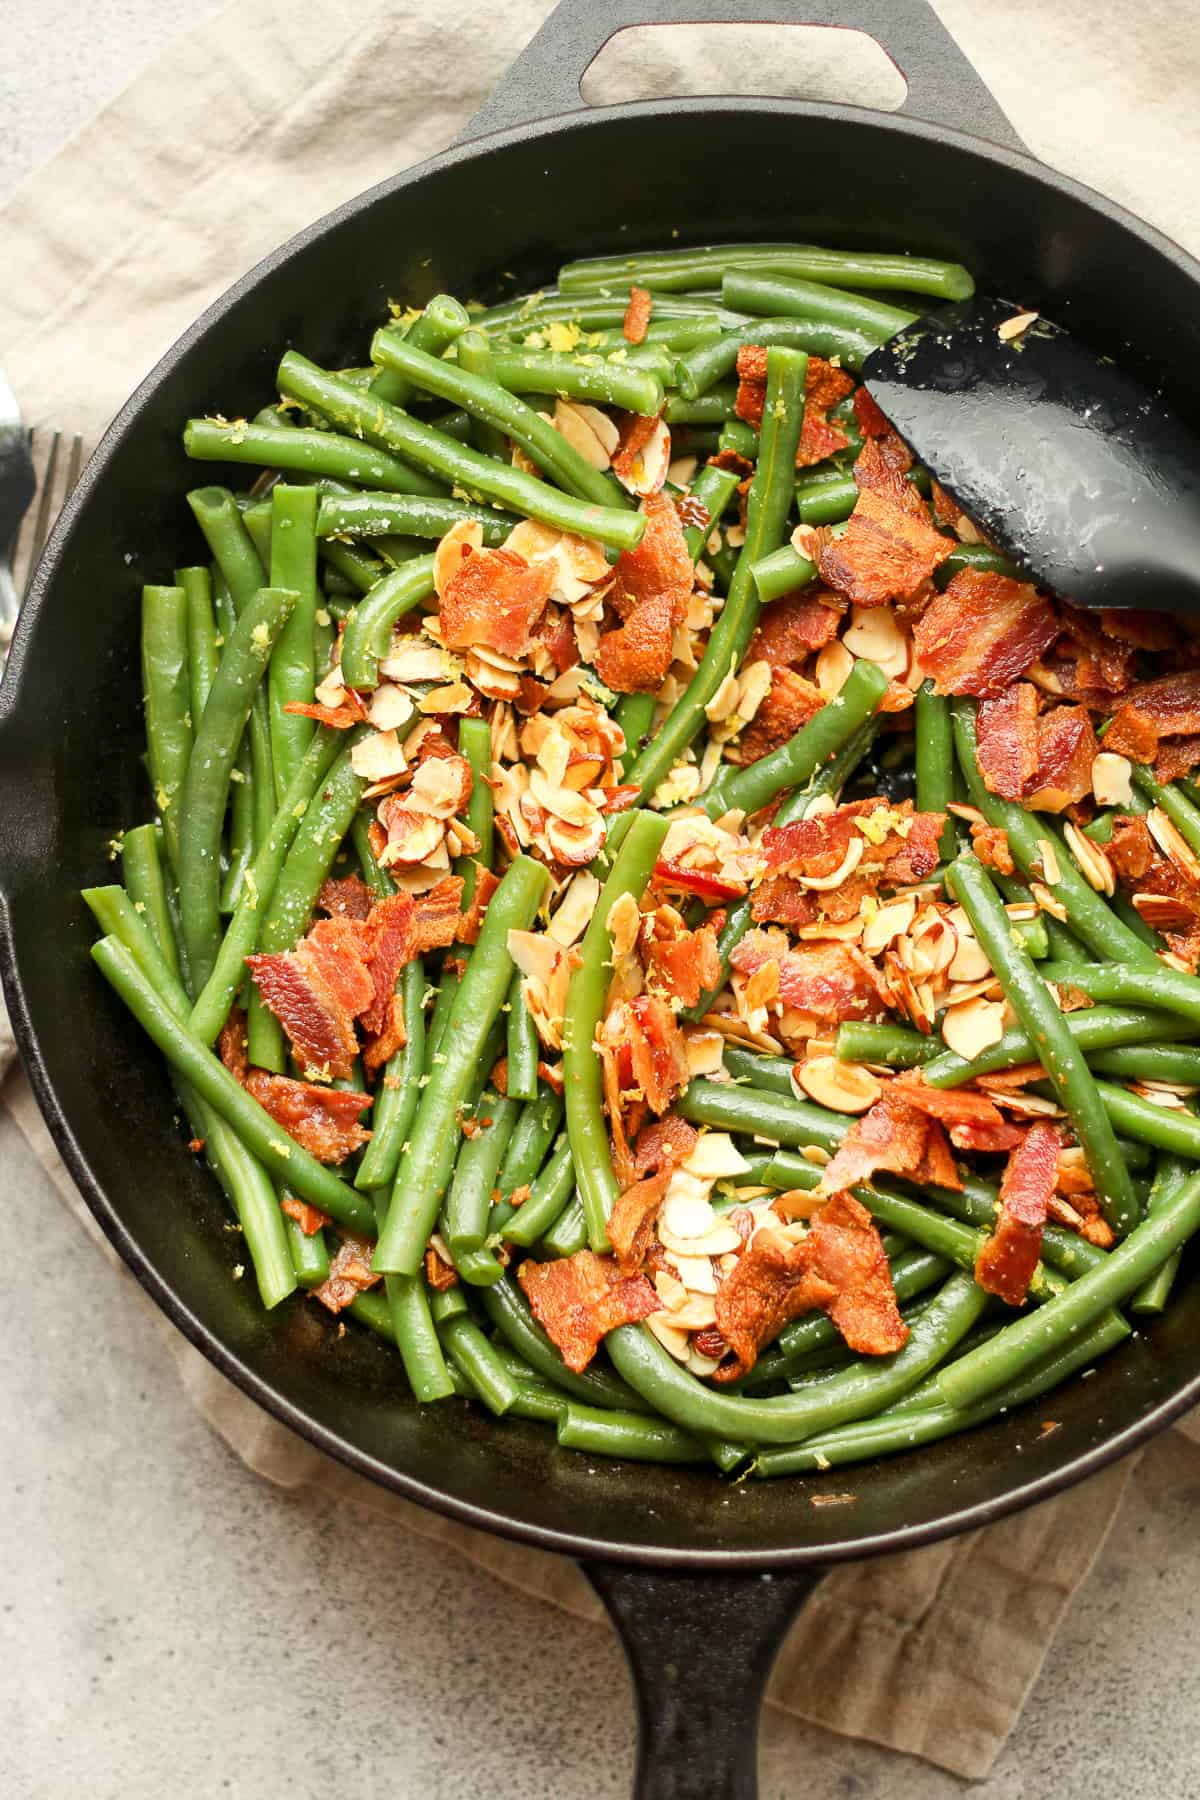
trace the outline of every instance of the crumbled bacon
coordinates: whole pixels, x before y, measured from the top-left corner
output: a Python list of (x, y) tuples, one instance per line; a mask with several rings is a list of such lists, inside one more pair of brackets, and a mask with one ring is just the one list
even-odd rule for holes
[(669, 1164), (658, 1172), (640, 1180), (620, 1193), (608, 1221), (608, 1235), (617, 1259), (617, 1265), (622, 1275), (632, 1275), (640, 1269), (648, 1252), (653, 1234), (653, 1226), (670, 1180), (671, 1170)]
[(642, 929), (642, 949), (649, 986), (683, 1007), (694, 1006), (702, 993), (720, 984), (721, 968), (716, 946), (716, 932), (708, 925), (690, 931), (685, 929), (682, 921), (674, 909), (663, 907), (645, 918)]
[(595, 658), (595, 666), (600, 679), (610, 688), (619, 693), (654, 692), (662, 685), (671, 666), (673, 650), (672, 602), (669, 594), (663, 593), (637, 603), (623, 624), (604, 633), (600, 638)]
[(1135, 762), (1152, 762), (1158, 752), (1160, 738), (1190, 736), (1200, 733), (1200, 669), (1190, 669), (1137, 685), (1127, 692), (1104, 737), (1104, 751), (1125, 755)]
[(444, 1291), (458, 1285), (459, 1279), (457, 1272), (451, 1263), (445, 1259), (435, 1244), (431, 1243), (426, 1249), (424, 1257), (424, 1267), (425, 1279), (429, 1287), (436, 1292)]
[(370, 1266), (374, 1248), (369, 1241), (350, 1233), (345, 1233), (331, 1263), (328, 1278), (313, 1291), (314, 1297), (323, 1303), (331, 1313), (339, 1313), (351, 1304), (358, 1294), (377, 1284), (383, 1277), (372, 1272)]
[(764, 346), (746, 345), (739, 348), (736, 361), (738, 384), (735, 400), (735, 415), (758, 430), (761, 425), (765, 401), (767, 373), (767, 351)]
[(352, 920), (331, 919), (319, 922), (293, 952), (250, 955), (246, 960), (263, 1000), (285, 1028), (301, 1069), (318, 1071), (339, 1080), (350, 1076), (359, 1047), (353, 1023), (357, 1011), (369, 1004), (375, 991), (356, 945), (341, 951), (319, 934), (336, 926), (352, 928)]
[(459, 934), (460, 912), (463, 883), (461, 876), (446, 876), (425, 893), (414, 898), (414, 923), (417, 953), (424, 954), (435, 948), (447, 948)]
[(613, 472), (630, 492), (646, 495), (661, 490), (669, 461), (669, 437), (667, 457), (648, 466), (645, 454), (656, 438), (661, 424), (660, 416), (625, 413), (619, 419), (619, 442), (611, 464)]
[(475, 886), (469, 906), (457, 922), (456, 936), (458, 941), (469, 944), (477, 943), (490, 900), (500, 884), (499, 878), (489, 869), (480, 864), (477, 869)]
[[(921, 881), (938, 865), (940, 835), (946, 821), (943, 813), (915, 813), (910, 800), (895, 804), (874, 798), (842, 805), (829, 812), (764, 830), (761, 842), (765, 874), (822, 878), (833, 875), (842, 865), (854, 839), (864, 845), (856, 873), (870, 872), (876, 882), (893, 887)], [(858, 829), (858, 819), (868, 825), (866, 832)]]
[(894, 1083), (866, 1113), (854, 1121), (822, 1177), (821, 1191), (831, 1193), (868, 1179), (880, 1169), (904, 1176), (917, 1183), (961, 1189), (962, 1183), (940, 1122), (906, 1103)]
[(1056, 706), (1039, 718), (1037, 690), (1028, 682), (1016, 682), (996, 698), (980, 703), (977, 726), (977, 755), (983, 779), (990, 791), (1008, 800), (1023, 800), (1034, 810), (1060, 812), (1090, 793), (1092, 764), (1099, 748), (1087, 709), (1077, 705)]
[(935, 524), (942, 529), (954, 529), (962, 515), (961, 509), (953, 496), (934, 479), (930, 485), (930, 509)]
[(679, 514), (669, 495), (646, 494), (641, 507), (647, 522), (643, 538), (635, 549), (623, 552), (614, 569), (624, 624), (601, 635), (594, 663), (602, 681), (617, 692), (653, 692), (662, 684), (671, 665), (674, 628), (685, 620), (694, 580), (694, 566), (688, 553)]
[(980, 1251), (975, 1264), (975, 1278), (979, 1286), (1013, 1306), (1022, 1306), (1040, 1255), (1042, 1233), (1049, 1203), (1055, 1188), (1061, 1139), (1057, 1130), (1047, 1123), (1033, 1124), (1009, 1157), (1000, 1187), (1000, 1209), (993, 1233)]
[(1159, 850), (1143, 817), (1115, 818), (1107, 855), (1124, 889), (1135, 898), (1134, 902), (1144, 919), (1162, 934), (1169, 948), (1194, 970), (1200, 960), (1200, 886), (1177, 863)]
[(602, 1338), (611, 1330), (641, 1320), (662, 1308), (656, 1293), (643, 1275), (622, 1276), (615, 1257), (598, 1256), (586, 1248), (567, 1258), (539, 1264), (528, 1258), (518, 1268), (518, 1280), (539, 1323), (554, 1342), (568, 1368), (579, 1374), (589, 1365)]
[(220, 1034), (218, 1048), (221, 1061), (229, 1072), (243, 1085), (249, 1068), (246, 1020), (245, 1014), (240, 1007), (235, 1006), (231, 1010)]
[(1058, 636), (1061, 626), (1049, 601), (1031, 586), (998, 574), (964, 568), (955, 575), (942, 593), (935, 595), (913, 629), (913, 646), (922, 668), (933, 680), (938, 694), (969, 694), (987, 698), (996, 697), (1034, 663)]
[(853, 475), (859, 491), (869, 490), (890, 501), (902, 511), (916, 517), (924, 518), (924, 506), (920, 493), (905, 477), (913, 464), (912, 452), (898, 435), (890, 431), (866, 440), (853, 465)]
[(634, 284), (630, 289), (630, 296), (624, 317), (622, 331), (626, 341), (632, 344), (639, 344), (645, 340), (651, 316), (653, 301), (650, 291)]
[(952, 1144), (958, 1149), (982, 1151), (1010, 1149), (1021, 1134), (1012, 1135), (1014, 1128), (1008, 1126), (996, 1105), (984, 1095), (966, 1088), (943, 1090), (926, 1087), (918, 1071), (897, 1077), (890, 1092), (901, 1096), (905, 1104), (937, 1120), (946, 1127)]
[(366, 709), (360, 697), (354, 689), (345, 689), (345, 700), (336, 707), (316, 703), (286, 702), (282, 710), (287, 714), (309, 718), (334, 730), (347, 730), (366, 719)]
[(1008, 842), (1006, 831), (1002, 828), (973, 822), (970, 827), (973, 848), (980, 861), (987, 867), (1002, 875), (1010, 877), (1015, 874), (1015, 865)]
[(644, 600), (666, 593), (672, 600), (672, 623), (680, 623), (685, 617), (694, 582), (694, 565), (688, 553), (682, 525), (676, 507), (668, 495), (658, 493), (645, 496), (640, 507), (647, 523), (642, 539), (634, 549), (622, 552), (615, 566), (615, 573), (619, 589), (633, 601)]
[(671, 1008), (664, 1002), (651, 995), (640, 995), (628, 1003), (629, 1018), (628, 1037), (633, 1085), (640, 1089), (651, 1112), (662, 1115), (689, 1081), (689, 1074), (683, 1037)]
[(1049, 710), (1038, 722), (1038, 762), (1033, 791), (1027, 795), (1027, 804), (1032, 810), (1061, 812), (1090, 794), (1092, 765), (1099, 749), (1089, 713), (1084, 706), (1064, 705)]
[(366, 924), (362, 953), (372, 982), (372, 996), (366, 1007), (359, 1009), (363, 1027), (371, 1035), (379, 1034), (387, 1023), (399, 971), (417, 954), (414, 904), (407, 894), (396, 894), (380, 901), (372, 909)]
[(667, 1165), (682, 1162), (696, 1146), (699, 1134), (695, 1127), (675, 1114), (668, 1114), (645, 1126), (638, 1134), (635, 1147), (635, 1171), (640, 1178)]
[(716, 1327), (734, 1360), (719, 1367), (713, 1380), (724, 1383), (742, 1378), (752, 1370), (760, 1350), (793, 1318), (817, 1308), (826, 1311), (850, 1347), (864, 1354), (886, 1354), (901, 1348), (909, 1333), (900, 1317), (890, 1271), (877, 1228), (866, 1208), (849, 1194), (838, 1193), (814, 1215), (809, 1231), (799, 1244), (791, 1245), (779, 1234), (761, 1230), (718, 1290), (715, 1303)]
[(370, 891), (360, 877), (352, 875), (339, 879), (327, 878), (319, 891), (316, 906), (328, 915), (337, 915), (359, 921), (365, 921), (371, 911), (372, 903)]
[(554, 586), (556, 566), (550, 558), (531, 563), (508, 550), (483, 548), (464, 555), (441, 589), (439, 622), (442, 640), (448, 648), (476, 649), (482, 646), (517, 659), (529, 651), (534, 629)]
[(359, 1115), (373, 1103), (371, 1095), (312, 1084), (252, 1067), (244, 1080), (247, 1091), (301, 1147), (323, 1163), (337, 1164), (370, 1139), (371, 1133), (359, 1123)]
[(332, 1223), (331, 1217), (311, 1204), (290, 1194), (285, 1194), (280, 1203), (281, 1212), (296, 1223), (304, 1236), (311, 1237)]
[(810, 355), (806, 375), (805, 410), (796, 458), (796, 467), (810, 466), (848, 447), (850, 440), (842, 425), (828, 420), (827, 413), (850, 393), (854, 385), (853, 378), (845, 371), (816, 355)]
[(1064, 604), (1063, 611), (1064, 635), (1043, 660), (1043, 665), (1052, 675), (1064, 698), (1082, 701), (1108, 711), (1108, 697), (1124, 693), (1131, 681), (1136, 660), (1135, 647), (1117, 632), (1105, 628), (1096, 616)]
[(1155, 778), (1163, 785), (1168, 785), (1182, 777), (1191, 775), (1200, 760), (1200, 734), (1160, 741), (1154, 767)]
[(775, 670), (782, 668), (798, 669), (811, 655), (836, 637), (845, 609), (844, 601), (826, 590), (810, 588), (785, 595), (764, 607), (746, 653), (745, 665), (764, 659)]
[[(924, 516), (910, 510), (898, 499), (868, 487), (861, 489), (847, 529), (839, 538), (822, 532), (817, 560), (822, 579), (858, 605), (873, 606), (914, 596), (953, 547), (951, 541), (933, 529)], [(911, 485), (905, 482), (902, 487), (912, 494)]]
[(748, 726), (744, 729), (731, 752), (731, 760), (746, 767), (784, 744), (825, 705), (824, 697), (814, 684), (786, 666), (773, 670), (771, 686)]
[(751, 898), (751, 917), (755, 923), (772, 922), (798, 928), (812, 923), (818, 914), (818, 895), (807, 890), (793, 877), (773, 875), (763, 880), (754, 888)]
[(852, 1020), (880, 1020), (887, 1011), (875, 966), (854, 946), (837, 943), (811, 943), (789, 948), (783, 933), (752, 929), (732, 951), (731, 968), (750, 976), (771, 961), (779, 964), (779, 996), (784, 1004), (829, 1026)]
[(858, 426), (863, 436), (867, 438), (887, 436), (893, 428), (866, 387), (860, 385), (855, 391), (853, 404)]

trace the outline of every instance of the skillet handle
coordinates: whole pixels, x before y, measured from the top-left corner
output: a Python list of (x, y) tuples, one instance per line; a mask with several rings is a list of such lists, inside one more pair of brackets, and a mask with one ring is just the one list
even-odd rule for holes
[(638, 1711), (638, 1747), (633, 1800), (754, 1800), (757, 1793), (757, 1742), (760, 1707), (776, 1653), (799, 1608), (826, 1571), (821, 1565), (777, 1575), (710, 1575), (587, 1562), (582, 1566), (606, 1606), (630, 1663)]
[(561, 0), (456, 140), (458, 145), (499, 130), (586, 109), (579, 86), (602, 47), (620, 30), (641, 25), (700, 24), (801, 24), (858, 29), (876, 41), (904, 76), (909, 90), (898, 114), (948, 126), (1022, 152), (1025, 148), (988, 88), (926, 0)]

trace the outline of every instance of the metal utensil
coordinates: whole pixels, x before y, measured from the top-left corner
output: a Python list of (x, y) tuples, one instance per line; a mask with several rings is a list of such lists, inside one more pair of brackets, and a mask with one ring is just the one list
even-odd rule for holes
[(35, 480), (28, 433), (22, 422), (17, 402), (4, 374), (0, 370), (0, 646), (7, 646), (16, 619), (19, 601), (13, 570), (13, 564), (19, 527), (35, 492)]
[(928, 315), (868, 356), (863, 371), (869, 390), (894, 426), (973, 520), (1033, 579), (1077, 604), (1091, 608), (1150, 607), (1200, 615), (1200, 439), (1149, 389), (1110, 357), (1097, 355), (1060, 326), (999, 299), (978, 297)]

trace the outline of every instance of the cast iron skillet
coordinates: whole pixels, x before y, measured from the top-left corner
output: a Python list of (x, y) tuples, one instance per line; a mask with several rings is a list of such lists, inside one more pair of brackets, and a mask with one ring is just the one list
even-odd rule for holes
[[(983, 286), (1046, 310), (1165, 389), (1182, 416), (1200, 420), (1200, 268), (1174, 245), (1112, 204), (1032, 161), (924, 0), (808, 0), (799, 8), (741, 0), (658, 0), (658, 19), (788, 19), (861, 26), (885, 43), (908, 75), (910, 99), (901, 117), (819, 104), (707, 99), (582, 112), (577, 78), (615, 28), (645, 19), (644, 0), (571, 0), (547, 24), (471, 129), (487, 133), (347, 204), (271, 256), (220, 300), (162, 361), (110, 428), (57, 527), (26, 602), (0, 699), (0, 951), (6, 988), (27, 1070), (55, 1139), (100, 1224), (145, 1287), (186, 1335), (251, 1396), (327, 1452), (399, 1493), (480, 1528), (580, 1557), (610, 1608), (640, 1685), (639, 1793), (648, 1798), (753, 1794), (757, 1705), (775, 1649), (795, 1609), (830, 1562), (924, 1544), (1048, 1497), (1141, 1443), (1200, 1397), (1200, 1282), (1181, 1280), (1170, 1309), (1082, 1380), (1028, 1412), (917, 1453), (823, 1479), (729, 1486), (707, 1470), (602, 1464), (557, 1448), (549, 1430), (452, 1406), (417, 1409), (405, 1391), (395, 1355), (357, 1330), (344, 1337), (300, 1299), (265, 1317), (250, 1283), (230, 1279), (235, 1254), (216, 1187), (185, 1153), (161, 1062), (91, 967), (80, 885), (109, 878), (109, 840), (145, 815), (137, 619), (139, 589), (200, 549), (182, 495), (200, 476), (180, 452), (180, 424), (190, 413), (257, 409), (272, 393), (275, 361), (288, 342), (327, 364), (354, 360), (390, 295), (420, 302), (439, 289), (487, 297), (544, 282), (565, 257), (670, 243), (788, 238), (921, 251), (966, 261)], [(854, 1503), (816, 1507), (832, 1487)]]

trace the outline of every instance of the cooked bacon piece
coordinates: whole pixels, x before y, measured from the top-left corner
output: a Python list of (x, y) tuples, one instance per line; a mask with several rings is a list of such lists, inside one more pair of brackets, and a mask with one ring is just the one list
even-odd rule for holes
[(782, 596), (764, 607), (745, 656), (746, 665), (765, 659), (774, 670), (782, 668), (798, 669), (814, 653), (836, 637), (846, 606), (840, 598), (822, 589), (809, 588)]
[(399, 893), (380, 900), (371, 910), (365, 929), (364, 957), (372, 984), (372, 993), (368, 1004), (359, 1010), (364, 1030), (373, 1036), (382, 1032), (388, 1020), (400, 970), (418, 953), (413, 900), (409, 895)]
[(980, 1251), (974, 1267), (977, 1285), (1015, 1307), (1023, 1304), (1040, 1255), (1041, 1240), (1049, 1203), (1055, 1189), (1061, 1138), (1054, 1126), (1039, 1122), (1031, 1126), (1009, 1157), (1000, 1186), (1000, 1208), (994, 1231)]
[(469, 907), (461, 916), (456, 935), (458, 941), (470, 944), (477, 943), (490, 900), (500, 884), (499, 878), (489, 869), (480, 865), (477, 870), (476, 883)]
[(870, 1179), (879, 1169), (904, 1176), (918, 1183), (961, 1189), (962, 1184), (940, 1122), (906, 1103), (894, 1083), (866, 1113), (856, 1120), (823, 1173), (820, 1192), (832, 1193)]
[(459, 1277), (452, 1264), (445, 1260), (435, 1245), (431, 1243), (426, 1249), (424, 1257), (424, 1269), (426, 1282), (435, 1291), (444, 1291), (458, 1284)]
[[(965, 1152), (980, 1154), (1004, 1154), (1017, 1147), (1023, 1134), (1020, 1128), (1001, 1119), (997, 1124), (983, 1124), (965, 1123), (952, 1129), (950, 1135), (955, 1147)], [(1044, 1073), (1040, 1065), (1035, 1065), (1031, 1079), (1040, 1079)]]
[(366, 710), (356, 690), (347, 689), (345, 699), (340, 705), (333, 707), (316, 703), (286, 702), (282, 710), (287, 714), (306, 717), (335, 730), (347, 730), (366, 718)]
[(435, 948), (447, 948), (454, 941), (458, 931), (463, 884), (462, 877), (448, 875), (424, 894), (414, 898), (414, 916), (417, 950), (421, 955)]
[(850, 441), (842, 425), (828, 420), (827, 413), (850, 393), (854, 385), (853, 378), (845, 371), (816, 355), (810, 355), (806, 378), (805, 409), (796, 460), (796, 467), (810, 466), (848, 447)]
[(853, 838), (858, 835), (854, 823), (858, 811), (852, 803), (832, 811), (793, 821), (781, 827), (770, 826), (763, 833), (760, 845), (764, 858), (765, 871), (768, 875), (783, 874), (822, 878), (832, 875), (843, 863)]
[(732, 448), (726, 448), (711, 456), (707, 460), (708, 465), (721, 469), (732, 471), (744, 477), (752, 476), (755, 464)]
[(890, 1092), (901, 1097), (905, 1104), (937, 1120), (947, 1128), (951, 1142), (957, 1149), (985, 1151), (993, 1147), (1000, 1150), (1012, 1148), (1020, 1133), (1010, 1139), (1013, 1128), (1008, 1126), (995, 1104), (984, 1095), (967, 1089), (941, 1090), (927, 1087), (917, 1071), (896, 1077)]
[(630, 289), (630, 296), (623, 322), (623, 335), (630, 344), (640, 344), (645, 339), (651, 316), (653, 301), (652, 294), (645, 288), (633, 284)]
[(555, 1344), (568, 1368), (579, 1374), (589, 1365), (602, 1338), (611, 1330), (643, 1319), (662, 1308), (654, 1289), (643, 1275), (622, 1276), (615, 1257), (598, 1256), (586, 1248), (567, 1258), (541, 1264), (526, 1258), (518, 1268), (518, 1280), (538, 1321)]
[(332, 1313), (338, 1313), (350, 1305), (358, 1294), (374, 1286), (383, 1278), (372, 1272), (370, 1266), (374, 1247), (369, 1241), (350, 1233), (345, 1233), (330, 1266), (329, 1277), (312, 1292)]
[[(331, 959), (313, 959), (306, 938), (294, 952), (256, 954), (245, 958), (262, 998), (284, 1027), (302, 1071), (317, 1070), (333, 1079), (344, 1079), (350, 1076), (359, 1047), (354, 1027), (355, 1011), (326, 980), (324, 971)], [(374, 992), (367, 972), (361, 961), (358, 966), (368, 989), (363, 1004), (368, 1004)], [(329, 920), (325, 924), (350, 922)]]
[(653, 1227), (671, 1176), (671, 1169), (669, 1164), (658, 1172), (637, 1182), (623, 1191), (617, 1200), (608, 1221), (608, 1234), (622, 1275), (633, 1275), (643, 1266), (653, 1235)]
[(666, 454), (659, 463), (647, 464), (645, 453), (660, 432), (661, 416), (623, 413), (618, 422), (619, 443), (611, 462), (612, 471), (630, 492), (646, 495), (659, 492), (663, 486), (669, 461), (669, 433), (666, 439)]
[[(952, 542), (929, 526), (917, 495), (920, 516), (890, 496), (865, 487), (860, 492), (846, 532), (838, 538), (823, 534), (817, 563), (823, 580), (859, 605), (873, 606), (914, 596), (953, 548)], [(910, 483), (901, 485), (912, 494)]]
[(317, 921), (297, 946), (296, 954), (301, 956), (306, 966), (321, 979), (337, 1001), (351, 1015), (358, 1016), (368, 1007), (374, 994), (374, 987), (367, 964), (369, 933), (365, 926), (349, 919), (334, 917)]
[(765, 401), (767, 373), (767, 349), (761, 346), (745, 345), (738, 349), (736, 364), (738, 386), (735, 401), (735, 415), (757, 429), (761, 426)]
[(935, 524), (942, 529), (954, 529), (958, 521), (963, 515), (960, 507), (952, 495), (935, 480), (931, 478), (930, 491), (930, 503), (931, 513)]
[(894, 887), (923, 880), (939, 862), (938, 842), (945, 823), (945, 814), (914, 812), (911, 801), (893, 804), (878, 798), (844, 804), (831, 812), (764, 830), (761, 842), (767, 875), (784, 874), (818, 878), (832, 876), (841, 866), (853, 841), (858, 840), (864, 845), (856, 873), (870, 872), (876, 882)]
[(893, 428), (866, 387), (860, 385), (855, 391), (853, 405), (859, 428), (863, 436), (867, 438), (887, 436)]
[(860, 492), (869, 491), (889, 500), (902, 511), (916, 518), (925, 518), (924, 505), (919, 491), (905, 478), (913, 463), (912, 453), (898, 435), (891, 431), (867, 439), (853, 465), (854, 478)]
[(1032, 788), (1038, 765), (1038, 696), (1036, 688), (1028, 682), (1015, 682), (995, 698), (981, 702), (977, 717), (977, 760), (984, 783), (991, 792), (1009, 800), (1019, 800)]
[(668, 1114), (644, 1127), (638, 1134), (635, 1147), (635, 1168), (639, 1177), (658, 1170), (669, 1164), (678, 1164), (688, 1156), (698, 1140), (699, 1134), (695, 1127), (675, 1114)]
[(1165, 737), (1193, 736), (1200, 733), (1200, 669), (1189, 669), (1135, 686), (1125, 696), (1104, 737), (1104, 749), (1140, 762), (1152, 761), (1157, 754), (1159, 739)]
[(317, 1232), (332, 1223), (331, 1217), (314, 1206), (290, 1194), (286, 1194), (281, 1200), (280, 1207), (282, 1213), (294, 1221), (305, 1236), (315, 1236)]
[(1160, 742), (1154, 768), (1155, 778), (1163, 785), (1168, 785), (1181, 777), (1190, 775), (1200, 762), (1200, 734)]
[(824, 697), (816, 686), (789, 668), (781, 667), (773, 671), (771, 688), (761, 702), (754, 716), (731, 749), (730, 760), (742, 766), (747, 766), (784, 744), (824, 706)]
[(671, 498), (661, 492), (644, 496), (641, 510), (647, 521), (644, 534), (636, 548), (622, 552), (615, 566), (618, 587), (633, 601), (643, 601), (666, 594), (670, 597), (672, 625), (681, 623), (686, 616), (694, 581), (694, 565), (688, 553), (679, 514)]
[(754, 888), (751, 899), (751, 916), (755, 923), (773, 922), (798, 928), (812, 923), (818, 914), (818, 896), (805, 889), (792, 876), (768, 876)]
[(652, 1112), (662, 1115), (668, 1108), (690, 1079), (683, 1037), (670, 1005), (652, 995), (641, 995), (627, 1003), (630, 1018), (627, 1041), (630, 1050), (632, 1085), (640, 1090)]
[(481, 548), (464, 555), (441, 589), (439, 618), (442, 641), (449, 649), (488, 648), (517, 659), (528, 651), (536, 623), (543, 612), (555, 580), (555, 565), (549, 558), (530, 564), (517, 553), (502, 549)]
[(649, 987), (686, 1008), (695, 1005), (703, 992), (719, 985), (721, 968), (716, 946), (716, 933), (709, 924), (692, 931), (683, 929), (676, 913), (674, 925), (662, 916), (673, 909), (660, 908), (656, 914), (648, 917), (642, 929), (642, 947)]
[(711, 902), (741, 897), (745, 890), (745, 883), (724, 879), (715, 872), (691, 867), (674, 858), (660, 859), (655, 865), (654, 880), (658, 887), (690, 893)]
[(1042, 663), (1053, 676), (1065, 699), (1079, 700), (1108, 711), (1107, 697), (1124, 693), (1132, 681), (1136, 660), (1135, 647), (1117, 632), (1106, 629), (1102, 623), (1103, 617), (1063, 604), (1064, 635)]
[(933, 680), (938, 694), (968, 694), (994, 699), (1047, 650), (1060, 632), (1060, 624), (1049, 601), (1030, 586), (1000, 575), (965, 568), (955, 575), (942, 593), (935, 595), (913, 630), (913, 645), (922, 668)]
[(1134, 903), (1145, 921), (1162, 934), (1169, 948), (1194, 970), (1200, 960), (1200, 887), (1181, 867), (1159, 850), (1143, 817), (1115, 818), (1107, 855), (1122, 885), (1135, 899)]
[(970, 829), (974, 852), (985, 866), (1005, 876), (1013, 876), (1016, 871), (1005, 829), (972, 822)]
[[(551, 1065), (539, 1059), (536, 1068), (538, 1079), (546, 1083), (560, 1095), (563, 1091), (563, 1079), (560, 1065)], [(507, 1096), (508, 1060), (506, 1056), (497, 1060), (492, 1069), (490, 1079), (492, 1085), (502, 1097)]]
[(360, 922), (365, 921), (371, 911), (372, 899), (370, 891), (359, 876), (352, 875), (339, 879), (327, 878), (318, 893), (316, 907), (330, 916), (339, 916)]
[(619, 693), (654, 692), (662, 685), (671, 666), (673, 641), (672, 598), (669, 593), (662, 593), (639, 602), (620, 626), (601, 634), (595, 658), (595, 666), (600, 679), (610, 688)]
[(1091, 792), (1091, 771), (1099, 746), (1087, 708), (1077, 705), (1062, 705), (1042, 716), (1038, 723), (1038, 764), (1032, 792), (1027, 795), (1026, 803), (1030, 809), (1057, 813), (1078, 802)]
[(368, 1077), (373, 1079), (377, 1071), (389, 1062), (391, 1058), (407, 1041), (403, 1001), (399, 994), (395, 994), (389, 1003), (384, 1025), (378, 1033), (367, 1038), (363, 1048), (363, 1063)]
[(372, 1097), (360, 1092), (328, 1088), (251, 1067), (244, 1082), (248, 1092), (299, 1145), (323, 1163), (338, 1164), (369, 1139), (372, 1134), (359, 1123), (359, 1115), (372, 1104)]
[(560, 674), (577, 664), (580, 659), (573, 619), (571, 613), (549, 606), (535, 637), (535, 642), (543, 647)]
[(231, 1011), (219, 1037), (219, 1056), (225, 1067), (240, 1083), (244, 1085), (249, 1066), (247, 1043), (246, 1017), (241, 1008), (235, 1006)]
[(807, 943), (791, 949), (782, 933), (752, 929), (732, 951), (731, 966), (740, 973), (751, 974), (772, 960), (779, 965), (779, 995), (784, 1004), (829, 1026), (852, 1020), (880, 1020), (887, 1012), (876, 968), (856, 947), (839, 943)]
[(714, 1381), (723, 1383), (740, 1379), (751, 1371), (760, 1352), (792, 1318), (816, 1309), (826, 1311), (851, 1348), (866, 1354), (886, 1354), (901, 1348), (909, 1333), (900, 1317), (888, 1265), (877, 1228), (866, 1208), (849, 1194), (838, 1193), (815, 1216), (802, 1242), (791, 1246), (781, 1234), (760, 1230), (716, 1293), (716, 1328), (734, 1359), (714, 1372)]

